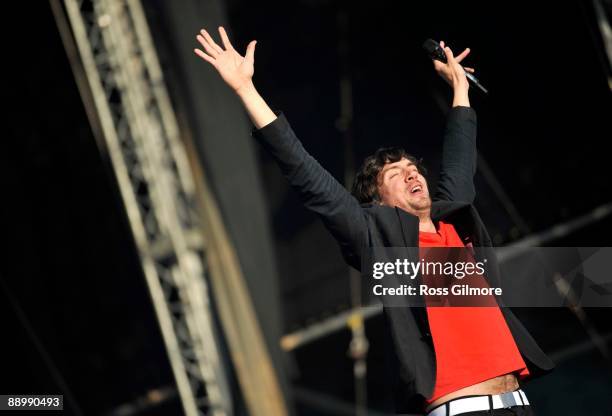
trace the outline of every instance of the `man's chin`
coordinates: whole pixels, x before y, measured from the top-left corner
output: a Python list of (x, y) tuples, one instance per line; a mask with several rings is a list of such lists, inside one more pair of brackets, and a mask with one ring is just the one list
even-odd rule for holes
[(411, 206), (416, 209), (419, 210), (427, 209), (431, 208), (432, 200), (428, 197), (423, 197), (411, 202)]

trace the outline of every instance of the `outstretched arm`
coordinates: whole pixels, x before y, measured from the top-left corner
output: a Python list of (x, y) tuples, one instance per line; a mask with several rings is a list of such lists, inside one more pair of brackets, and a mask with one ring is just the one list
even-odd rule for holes
[(453, 101), (452, 108), (448, 114), (443, 146), (440, 176), (436, 193), (433, 199), (439, 199), (472, 203), (475, 198), (475, 188), (473, 179), (476, 171), (476, 131), (477, 123), (475, 111), (470, 107), (469, 96), (469, 84), (464, 71), (474, 72), (474, 68), (462, 68), (460, 62), (469, 54), (470, 50), (466, 49), (455, 58), (450, 48), (441, 43), (440, 44), (444, 49), (447, 59), (446, 64), (436, 60), (432, 61), (436, 70), (442, 78), (446, 80), (453, 89)]
[(277, 117), (257, 91), (252, 81), (254, 70), (254, 57), (256, 41), (250, 41), (244, 56), (240, 55), (233, 47), (224, 29), (220, 26), (219, 31), (224, 48), (220, 47), (204, 29), (196, 36), (204, 50), (194, 49), (195, 53), (214, 67), (225, 81), (238, 95), (257, 129), (254, 135), (275, 159), (292, 187), (298, 192), (306, 208), (318, 214), (340, 245), (347, 261), (355, 268), (360, 269), (359, 258), (367, 233), (367, 228), (364, 213), (356, 199), (305, 150), (282, 114)]

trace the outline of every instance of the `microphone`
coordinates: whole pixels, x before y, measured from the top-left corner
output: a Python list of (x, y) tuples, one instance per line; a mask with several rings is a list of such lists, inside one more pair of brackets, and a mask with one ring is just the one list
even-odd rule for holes
[[(423, 48), (431, 59), (437, 60), (444, 63), (447, 63), (446, 55), (439, 43), (432, 39), (427, 39), (423, 44)], [(476, 77), (465, 70), (465, 74), (467, 78), (472, 84), (480, 89), (483, 93), (487, 94), (488, 90), (482, 85)]]

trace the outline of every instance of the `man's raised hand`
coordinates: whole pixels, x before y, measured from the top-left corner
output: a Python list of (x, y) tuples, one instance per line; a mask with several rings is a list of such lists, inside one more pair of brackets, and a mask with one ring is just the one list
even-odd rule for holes
[(466, 56), (470, 53), (470, 49), (466, 48), (462, 53), (455, 57), (451, 49), (441, 40), (440, 45), (443, 49), (447, 59), (447, 63), (444, 63), (437, 60), (433, 60), (434, 67), (440, 76), (447, 81), (453, 88), (459, 84), (463, 84), (467, 85), (467, 81), (464, 70), (473, 74), (475, 69), (466, 67), (464, 69), (460, 64)]
[(224, 48), (220, 47), (212, 38), (204, 28), (196, 37), (204, 50), (194, 49), (195, 54), (211, 64), (215, 68), (222, 78), (236, 93), (241, 100), (255, 126), (260, 129), (278, 118), (257, 91), (252, 81), (254, 70), (254, 58), (256, 41), (251, 41), (248, 45), (244, 56), (240, 55), (233, 47), (224, 28), (219, 26), (219, 32)]
[(254, 57), (256, 41), (251, 41), (248, 45), (244, 56), (240, 55), (233, 47), (224, 28), (219, 26), (219, 32), (224, 48), (221, 48), (213, 39), (205, 29), (202, 29), (196, 38), (204, 50), (198, 49), (194, 49), (195, 53), (204, 60), (210, 63), (214, 67), (224, 80), (233, 90), (237, 92), (243, 87), (251, 85), (254, 72)]
[(461, 62), (470, 52), (469, 48), (465, 50), (455, 58), (451, 49), (441, 41), (440, 45), (443, 49), (447, 59), (447, 64), (436, 60), (433, 61), (434, 66), (439, 75), (449, 83), (453, 89), (454, 93), (452, 107), (463, 106), (470, 107), (468, 92), (469, 88), (469, 84), (466, 76), (466, 72), (473, 73), (475, 69), (471, 68), (465, 68), (460, 65)]

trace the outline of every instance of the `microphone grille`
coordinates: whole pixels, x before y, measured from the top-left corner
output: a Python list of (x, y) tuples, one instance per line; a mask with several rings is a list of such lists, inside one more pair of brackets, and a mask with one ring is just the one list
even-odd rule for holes
[(446, 56), (439, 43), (432, 39), (428, 39), (421, 45), (431, 59), (436, 59), (442, 62), (446, 63)]

